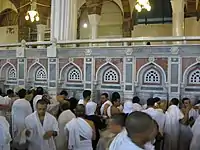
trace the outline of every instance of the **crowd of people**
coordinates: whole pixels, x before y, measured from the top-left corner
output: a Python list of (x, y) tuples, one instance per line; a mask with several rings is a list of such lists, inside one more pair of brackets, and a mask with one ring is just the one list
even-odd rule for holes
[(69, 99), (67, 91), (63, 90), (56, 97), (51, 97), (42, 87), (38, 87), (35, 91), (34, 89), (29, 90), (21, 89), (15, 93), (13, 90), (8, 90), (5, 97), (0, 90), (0, 150), (88, 150), (200, 150), (200, 144), (198, 140), (200, 136), (200, 118), (199, 113), (200, 107), (199, 103), (193, 105), (189, 98), (183, 98), (181, 102), (176, 98), (171, 99), (170, 101), (161, 99), (159, 97), (149, 98), (144, 106), (140, 104), (140, 98), (136, 96), (131, 100), (122, 100), (118, 92), (113, 92), (110, 99), (108, 93), (102, 93), (97, 103), (91, 100), (91, 91), (87, 90), (83, 90), (83, 99), (78, 100), (72, 97)]

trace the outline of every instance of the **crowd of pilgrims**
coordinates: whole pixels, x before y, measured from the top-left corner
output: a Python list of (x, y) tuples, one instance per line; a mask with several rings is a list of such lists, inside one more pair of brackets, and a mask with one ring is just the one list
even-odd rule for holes
[(180, 101), (176, 98), (169, 100), (160, 99), (159, 97), (149, 98), (145, 105), (141, 105), (139, 97), (135, 96), (132, 100), (122, 100), (118, 91), (111, 94), (111, 99), (107, 93), (102, 93), (97, 103), (91, 100), (91, 91), (87, 90), (83, 90), (83, 99), (78, 100), (72, 97), (69, 99), (67, 91), (64, 90), (56, 96), (49, 96), (41, 86), (36, 89), (29, 89), (31, 90), (19, 89), (16, 93), (12, 90), (8, 90), (5, 96), (0, 90), (0, 150), (88, 150), (200, 150), (200, 122), (200, 118), (199, 114), (200, 106), (198, 102), (192, 105), (190, 98), (184, 98)]

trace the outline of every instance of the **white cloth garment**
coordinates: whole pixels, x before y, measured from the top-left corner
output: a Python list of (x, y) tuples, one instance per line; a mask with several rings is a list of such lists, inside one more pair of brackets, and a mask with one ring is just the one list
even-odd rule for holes
[(37, 112), (34, 112), (25, 119), (26, 128), (31, 131), (30, 137), (28, 137), (29, 145), (29, 146), (28, 150), (56, 150), (55, 141), (54, 143), (54, 138), (52, 137), (48, 140), (44, 140), (43, 137), (46, 132), (51, 131), (57, 131), (55, 132), (59, 133), (58, 123), (55, 117), (54, 117), (50, 114), (46, 112), (43, 123), (43, 126), (41, 123), (38, 116)]
[(10, 150), (10, 143), (12, 140), (10, 135), (9, 130), (10, 127), (8, 122), (5, 117), (1, 116), (0, 117), (0, 150)]
[(36, 111), (36, 107), (38, 100), (42, 99), (42, 95), (36, 95), (33, 100), (33, 107), (34, 111)]
[(64, 129), (66, 124), (72, 120), (74, 117), (75, 119), (75, 115), (70, 111), (72, 110), (66, 110), (64, 111), (63, 111), (60, 115), (58, 119), (59, 131), (59, 135), (55, 138), (56, 142), (56, 146), (57, 150), (66, 150), (67, 148), (66, 133)]
[(192, 131), (193, 135), (192, 140), (190, 146), (190, 150), (200, 150), (200, 141), (199, 143), (200, 135), (200, 115), (196, 120), (192, 128)]
[(180, 132), (180, 120), (184, 118), (184, 116), (180, 109), (176, 106), (175, 105), (171, 105), (166, 112), (166, 118), (164, 132), (165, 132), (164, 145), (164, 150), (177, 150), (178, 148)]
[(68, 133), (68, 149), (73, 150), (93, 150), (92, 145), (92, 141), (93, 131), (89, 124), (83, 119), (78, 117), (79, 118), (73, 118), (70, 122), (66, 124), (65, 129)]
[(78, 102), (78, 104), (83, 104), (84, 106), (84, 100), (82, 99), (81, 98)]
[(133, 107), (133, 103), (131, 101), (127, 100), (124, 104), (123, 112), (126, 114), (129, 114), (133, 112), (134, 108)]
[(140, 104), (136, 103), (133, 103), (133, 112), (136, 111), (142, 111), (143, 109), (143, 108)]
[(102, 115), (107, 115), (105, 114), (104, 113), (105, 105), (113, 106), (112, 105), (112, 103), (108, 100), (104, 103), (103, 103), (100, 109), (101, 116)]
[(158, 124), (160, 133), (163, 133), (165, 121), (166, 117), (165, 119), (165, 114), (151, 107), (145, 110), (142, 111), (144, 112), (151, 116)]
[(193, 117), (195, 120), (197, 119), (199, 115), (198, 111), (192, 108), (189, 112), (189, 118)]
[(108, 107), (107, 112), (107, 116), (109, 117), (113, 116), (111, 114), (111, 111), (112, 105)]
[(86, 115), (91, 116), (89, 115), (94, 115), (96, 111), (97, 107), (97, 104), (94, 102), (91, 101), (87, 103), (86, 106)]
[(150, 142), (149, 142), (145, 144), (144, 147), (145, 150), (155, 150), (155, 146)]
[(134, 144), (131, 140), (127, 135), (127, 131), (125, 129), (117, 135), (114, 139), (110, 145), (109, 150), (143, 150), (143, 149)]
[(12, 112), (11, 110), (12, 118), (12, 133), (13, 141), (18, 143), (21, 138), (21, 135), (22, 133), (25, 129), (25, 118), (32, 113), (32, 109), (30, 104), (27, 100), (23, 99), (19, 99), (15, 101), (12, 106)]
[[(7, 101), (4, 97), (0, 96), (0, 105), (9, 105), (9, 101)], [(0, 116), (4, 116), (5, 117), (6, 116), (6, 112), (4, 110), (0, 110)]]

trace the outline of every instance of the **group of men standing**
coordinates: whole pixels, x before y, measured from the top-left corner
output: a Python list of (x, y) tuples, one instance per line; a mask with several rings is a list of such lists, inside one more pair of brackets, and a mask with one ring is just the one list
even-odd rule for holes
[[(138, 97), (134, 97), (132, 101), (126, 100), (122, 103), (120, 95), (117, 91), (113, 93), (110, 99), (108, 94), (106, 93), (101, 94), (100, 100), (99, 104), (91, 100), (91, 91), (87, 90), (83, 91), (83, 99), (78, 101), (74, 98), (69, 99), (66, 91), (62, 91), (53, 101), (46, 93), (45, 95), (43, 88), (38, 87), (31, 101), (26, 100), (27, 91), (24, 89), (20, 89), (17, 94), (18, 98), (14, 100), (8, 97), (4, 97), (0, 96), (0, 150), (80, 150), (167, 150), (200, 150), (200, 145), (197, 140), (200, 136), (200, 128), (199, 105), (192, 106), (190, 99), (186, 98), (182, 99), (182, 107), (178, 107), (180, 103), (178, 99), (174, 98), (170, 101), (162, 100), (158, 98), (150, 98), (147, 100), (147, 104), (142, 106)], [(5, 114), (10, 110), (11, 111), (10, 120)]]

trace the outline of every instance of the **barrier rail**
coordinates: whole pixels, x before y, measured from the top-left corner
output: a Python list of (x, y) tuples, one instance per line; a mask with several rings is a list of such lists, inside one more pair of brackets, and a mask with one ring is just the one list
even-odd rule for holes
[[(89, 44), (89, 46), (95, 46), (99, 47), (96, 45), (92, 45), (95, 44), (105, 44), (108, 46), (112, 43), (118, 43), (123, 45), (124, 46), (130, 45), (130, 44), (127, 43), (131, 43), (132, 46), (135, 43), (141, 42), (144, 43), (139, 45), (145, 45), (147, 44), (143, 42), (163, 42), (164, 45), (167, 42), (172, 42), (174, 43), (170, 43), (174, 45), (178, 44), (174, 42), (180, 42), (179, 44), (187, 44), (188, 41), (199, 42), (200, 42), (200, 36), (184, 36), (182, 37), (143, 37), (125, 38), (107, 39), (97, 39), (93, 40), (89, 39), (85, 40), (81, 40), (63, 41), (56, 41), (56, 39), (52, 41), (45, 41), (39, 42), (41, 41), (35, 42), (27, 42), (23, 41), (20, 43), (4, 44), (0, 44), (0, 47), (19, 47), (23, 45), (26, 46), (33, 46), (50, 45), (54, 43), (58, 45), (71, 45), (71, 43), (75, 47), (79, 44)], [(169, 46), (169, 43), (167, 43), (168, 44)]]

